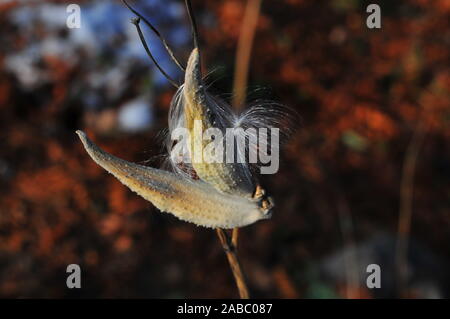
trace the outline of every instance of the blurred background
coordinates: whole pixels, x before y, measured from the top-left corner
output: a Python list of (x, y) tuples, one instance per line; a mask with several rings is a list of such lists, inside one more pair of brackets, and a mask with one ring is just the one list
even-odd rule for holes
[[(366, 7), (371, 1), (343, 0), (317, 1), (295, 0), (262, 1), (250, 58), (248, 88), (249, 98), (262, 97), (275, 100), (294, 108), (302, 118), (302, 125), (282, 151), (280, 172), (262, 179), (278, 205), (272, 219), (243, 228), (240, 233), (239, 253), (253, 298), (435, 298), (450, 297), (450, 119), (449, 96), (450, 1), (445, 0), (372, 1), (381, 6), (382, 29), (366, 28)], [(73, 131), (82, 129), (105, 150), (127, 160), (159, 167), (164, 152), (160, 141), (161, 131), (167, 127), (167, 113), (174, 90), (147, 57), (130, 19), (134, 16), (118, 0), (54, 1), (0, 0), (0, 235), (0, 297), (191, 298), (234, 298), (239, 296), (225, 256), (214, 231), (183, 222), (168, 214), (163, 214), (114, 179), (90, 159)], [(247, 0), (192, 0), (199, 25), (205, 70), (212, 71), (213, 91), (231, 93), (239, 37), (246, 23), (243, 19)], [(158, 28), (182, 61), (186, 61), (192, 45), (188, 20), (182, 0), (129, 1)], [(153, 53), (162, 66), (177, 80), (183, 79), (157, 39), (141, 24)], [(67, 264), (80, 264), (82, 271), (82, 289), (66, 289)], [(381, 266), (381, 289), (366, 288), (366, 266), (373, 263)], [(69, 29), (66, 25), (68, 3), (78, 3), (81, 8), (81, 29)], [(408, 244), (397, 250), (398, 237)]]

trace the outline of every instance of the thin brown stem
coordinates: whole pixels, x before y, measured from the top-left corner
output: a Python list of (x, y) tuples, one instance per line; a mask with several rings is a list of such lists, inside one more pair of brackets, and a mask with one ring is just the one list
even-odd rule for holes
[(241, 299), (249, 299), (249, 293), (243, 272), (237, 255), (236, 247), (233, 243), (233, 240), (231, 240), (225, 230), (218, 228), (216, 230), (224, 251), (226, 255), (238, 289), (239, 293)]
[(185, 4), (187, 9), (188, 14), (191, 25), (191, 31), (195, 48), (199, 48), (199, 41), (198, 30), (196, 21), (191, 2), (190, 0), (185, 0)]
[[(234, 70), (233, 93), (234, 91), (233, 104), (233, 108), (240, 109), (244, 103), (246, 93), (245, 89), (247, 85), (249, 62), (250, 64), (250, 55), (252, 50), (253, 38), (255, 34), (256, 25), (258, 21), (261, 4), (261, 0), (248, 0), (242, 24), (242, 30), (239, 38), (238, 47), (236, 51), (236, 64)], [(239, 228), (234, 228), (231, 235), (231, 244), (236, 252), (239, 240)], [(240, 297), (243, 298), (248, 299), (248, 291), (244, 280), (243, 282), (244, 288), (242, 293), (236, 275), (233, 270), (234, 277), (238, 285)], [(220, 239), (222, 235), (226, 235), (223, 230), (218, 229), (217, 233)], [(230, 258), (227, 253), (228, 260), (231, 266)], [(239, 272), (242, 273), (239, 266)]]
[[(256, 27), (260, 12), (261, 0), (248, 0), (242, 24), (242, 28), (238, 42), (238, 47), (236, 53), (236, 60), (233, 85), (233, 91), (234, 95), (232, 103), (233, 107), (239, 110), (244, 103), (246, 96), (246, 89), (248, 78), (248, 72), (253, 40)], [(232, 243), (235, 248), (238, 246), (239, 228), (234, 228), (232, 232)]]
[(248, 71), (254, 35), (260, 12), (261, 0), (248, 0), (244, 15), (240, 36), (238, 42), (238, 46), (236, 54), (236, 59), (234, 79), (234, 86), (233, 91), (234, 95), (233, 100), (233, 106), (240, 109), (244, 103), (246, 95), (246, 89), (248, 77)]
[(173, 52), (170, 48), (168, 44), (165, 39), (153, 24), (152, 24), (143, 16), (140, 13), (130, 6), (126, 0), (122, 0), (122, 1), (126, 7), (138, 17), (143, 20), (146, 25), (150, 28), (161, 41), (166, 50), (171, 58), (180, 69), (184, 72), (185, 68), (175, 56)]
[(422, 107), (422, 111), (410, 142), (406, 151), (404, 159), (400, 189), (400, 207), (398, 229), (398, 234), (396, 252), (397, 289), (400, 296), (405, 296), (407, 289), (407, 282), (406, 275), (408, 271), (407, 268), (407, 255), (409, 244), (409, 238), (411, 229), (412, 209), (414, 186), (414, 178), (416, 169), (416, 165), (420, 149), (423, 143), (427, 130), (427, 123), (426, 119), (427, 115), (427, 111), (425, 107)]
[(358, 262), (355, 245), (353, 221), (351, 211), (345, 196), (338, 191), (338, 198), (337, 209), (339, 217), (339, 224), (342, 232), (344, 244), (348, 252), (349, 253), (344, 255), (346, 282), (346, 299), (360, 299), (360, 294), (358, 288)]
[(142, 44), (146, 52), (149, 57), (153, 62), (158, 69), (174, 87), (179, 88), (179, 86), (175, 81), (175, 80), (170, 77), (158, 63), (152, 54), (145, 40), (145, 38), (143, 34), (139, 24), (140, 24), (141, 18), (134, 18), (130, 21), (135, 25), (136, 28)]
[(232, 231), (232, 242), (233, 246), (237, 249), (238, 243), (239, 232), (239, 228), (234, 228)]

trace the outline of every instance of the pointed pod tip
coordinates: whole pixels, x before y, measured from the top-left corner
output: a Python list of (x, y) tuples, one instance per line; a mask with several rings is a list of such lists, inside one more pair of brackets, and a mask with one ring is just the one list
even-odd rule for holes
[(200, 63), (200, 57), (198, 48), (195, 48), (191, 51), (186, 68), (185, 77), (185, 87), (188, 91), (192, 90), (196, 91), (198, 86), (201, 84), (202, 79)]
[(200, 53), (198, 48), (195, 48), (191, 51), (190, 58), (191, 59), (195, 61), (197, 62), (195, 63), (200, 63), (198, 62), (200, 59)]
[(86, 149), (86, 151), (89, 147), (91, 143), (87, 136), (84, 132), (80, 130), (76, 130), (76, 132), (75, 132), (78, 136)]
[(88, 154), (95, 162), (108, 171), (109, 164), (108, 161), (111, 162), (113, 161), (113, 156), (105, 152), (92, 142), (83, 131), (79, 130), (78, 129), (75, 133), (78, 135), (82, 143), (84, 148)]
[(85, 140), (87, 138), (85, 133), (84, 132), (80, 130), (76, 130), (76, 132), (75, 132), (79, 137), (81, 140)]

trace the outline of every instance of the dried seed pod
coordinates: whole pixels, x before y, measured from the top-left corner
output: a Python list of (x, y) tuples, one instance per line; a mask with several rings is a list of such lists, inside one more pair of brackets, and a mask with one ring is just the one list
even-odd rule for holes
[(270, 219), (273, 203), (269, 197), (262, 200), (253, 200), (235, 195), (221, 193), (209, 184), (200, 180), (191, 180), (170, 172), (136, 164), (123, 160), (105, 152), (88, 139), (84, 132), (76, 131), (87, 152), (96, 163), (110, 173), (131, 190), (152, 203), (163, 212), (168, 212), (182, 220), (201, 226), (213, 228), (223, 228), (227, 229), (246, 226), (262, 219)]
[[(256, 193), (257, 181), (250, 168), (262, 163), (247, 160), (246, 156), (257, 158), (256, 154), (260, 151), (270, 149), (278, 154), (278, 136), (275, 143), (269, 142), (267, 133), (262, 132), (256, 133), (256, 130), (283, 127), (283, 129), (292, 125), (281, 125), (289, 116), (281, 105), (270, 102), (259, 102), (239, 116), (234, 114), (230, 106), (220, 99), (208, 93), (204, 85), (200, 68), (200, 56), (197, 26), (190, 1), (186, 0), (186, 5), (190, 21), (194, 45), (186, 68), (180, 63), (166, 41), (153, 24), (123, 0), (124, 3), (138, 18), (132, 20), (136, 27), (145, 50), (150, 58), (161, 72), (178, 90), (172, 101), (169, 117), (169, 139), (167, 143), (167, 148), (170, 154), (170, 162), (177, 172), (185, 176), (200, 178), (208, 183), (221, 192), (238, 195), (256, 200), (262, 199)], [(185, 72), (185, 80), (183, 85), (179, 86), (158, 63), (150, 51), (139, 25), (141, 20), (149, 27), (162, 42), (169, 55), (178, 67)], [(222, 145), (222, 155), (202, 152), (211, 144), (202, 134), (209, 129), (219, 130), (221, 136), (214, 142), (215, 146)], [(188, 128), (190, 135), (181, 141), (172, 139), (172, 133), (179, 128)], [(201, 122), (200, 132), (196, 132), (196, 122)], [(227, 129), (241, 129), (230, 134), (226, 134)], [(272, 168), (264, 173), (272, 173), (276, 171)], [(182, 149), (182, 153), (173, 152), (176, 146), (176, 150)], [(209, 136), (212, 141), (214, 136)]]
[[(220, 159), (213, 158), (207, 152), (203, 152), (213, 140), (204, 138), (204, 133), (209, 129), (218, 129), (224, 139), (215, 142), (222, 143), (222, 150), (227, 151), (226, 143), (235, 142), (224, 138), (227, 137), (225, 130), (233, 127), (234, 116), (229, 107), (220, 104), (217, 99), (207, 92), (202, 80), (199, 51), (196, 47), (190, 55), (186, 69), (184, 85), (179, 90), (175, 96), (171, 108), (171, 112), (169, 116), (169, 132), (180, 127), (185, 127), (189, 133), (187, 140), (183, 141), (188, 152), (184, 157), (190, 158), (190, 164), (200, 179), (204, 180), (221, 192), (238, 195), (251, 198), (256, 186), (248, 165), (243, 159), (241, 164), (237, 159), (240, 155), (237, 146), (232, 146), (235, 154), (231, 161), (227, 162), (225, 151)], [(196, 122), (202, 124), (200, 133), (195, 127)], [(201, 154), (196, 153), (199, 149)]]

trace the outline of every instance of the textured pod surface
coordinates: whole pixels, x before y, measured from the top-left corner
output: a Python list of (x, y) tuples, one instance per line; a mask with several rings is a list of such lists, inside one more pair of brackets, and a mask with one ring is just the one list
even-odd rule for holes
[[(189, 58), (186, 70), (184, 87), (182, 88), (184, 101), (183, 100), (184, 124), (190, 133), (190, 138), (188, 142), (188, 147), (192, 156), (193, 149), (205, 148), (210, 141), (204, 139), (203, 136), (194, 132), (194, 121), (201, 121), (203, 130), (210, 128), (218, 128), (225, 135), (225, 129), (229, 127), (233, 128), (231, 115), (224, 113), (228, 110), (220, 109), (218, 103), (213, 96), (208, 95), (203, 83), (200, 67), (200, 58), (198, 49), (194, 49)], [(224, 160), (220, 163), (209, 162), (204, 152), (202, 161), (196, 161), (191, 157), (193, 167), (200, 178), (209, 183), (222, 192), (234, 194), (250, 198), (253, 194), (256, 186), (251, 174), (248, 166), (244, 163), (228, 163)]]
[(245, 226), (262, 219), (270, 218), (272, 207), (262, 207), (260, 202), (233, 195), (221, 193), (205, 182), (198, 180), (190, 180), (183, 178), (176, 174), (162, 170), (135, 164), (116, 157), (102, 150), (86, 137), (84, 132), (76, 131), (87, 152), (96, 163), (110, 173), (131, 190), (152, 203), (161, 211), (170, 213), (182, 220), (201, 226), (215, 228), (232, 228)]

